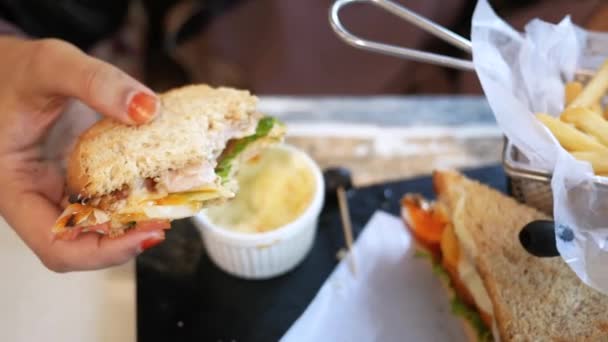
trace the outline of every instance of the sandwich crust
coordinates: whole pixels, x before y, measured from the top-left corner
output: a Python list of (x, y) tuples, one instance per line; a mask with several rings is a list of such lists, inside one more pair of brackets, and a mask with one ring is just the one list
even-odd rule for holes
[(476, 268), (490, 297), (501, 341), (593, 341), (606, 340), (608, 335), (608, 298), (584, 284), (565, 263), (561, 258), (537, 258), (527, 253), (520, 245), (518, 235), (520, 230), (525, 224), (538, 219), (548, 219), (545, 215), (506, 196), (497, 191), (452, 171), (435, 172), (433, 177), (435, 189), (441, 203), (445, 204), (454, 223), (467, 232), (469, 242), (460, 240), (462, 248), (472, 256)]
[(215, 88), (205, 85), (194, 85), (175, 89), (160, 95), (161, 109), (158, 117), (151, 122), (140, 126), (128, 126), (108, 118), (100, 120), (80, 136), (68, 160), (67, 171), (67, 187), (69, 194), (78, 194), (84, 197), (92, 197), (107, 194), (126, 185), (130, 186), (143, 178), (156, 177), (162, 172), (178, 169), (216, 158), (225, 146), (226, 137), (239, 138), (252, 134), (260, 114), (256, 112), (257, 98), (246, 91), (227, 88)]

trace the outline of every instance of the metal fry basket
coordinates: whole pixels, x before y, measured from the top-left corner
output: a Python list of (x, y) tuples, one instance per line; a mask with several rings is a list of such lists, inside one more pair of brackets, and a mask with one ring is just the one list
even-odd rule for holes
[[(553, 215), (553, 199), (551, 185), (551, 180), (552, 174), (544, 170), (538, 169), (531, 166), (528, 159), (513, 145), (505, 137), (502, 158), (502, 163), (509, 182), (509, 193), (519, 201), (537, 209), (551, 216)], [(583, 69), (582, 73), (580, 69), (575, 76), (575, 80), (585, 84), (590, 80), (592, 73)]]
[[(329, 20), (333, 29), (340, 39), (353, 47), (405, 59), (468, 71), (475, 71), (474, 64), (469, 60), (451, 57), (424, 51), (372, 41), (357, 36), (346, 29), (340, 20), (339, 13), (341, 9), (354, 3), (366, 3), (380, 8), (439, 38), (469, 54), (472, 52), (471, 42), (465, 38), (419, 15), (399, 4), (388, 0), (337, 0), (331, 7), (329, 13)], [(549, 215), (553, 214), (553, 199), (551, 187), (551, 173), (534, 168), (523, 154), (505, 138), (502, 159), (503, 166), (508, 179), (509, 191), (516, 199)], [(580, 69), (576, 71), (576, 79), (583, 82), (587, 81), (594, 72), (590, 70)]]
[(535, 169), (529, 166), (529, 161), (520, 151), (505, 138), (502, 157), (502, 163), (508, 179), (509, 193), (519, 201), (537, 209), (547, 214), (552, 216), (553, 210), (553, 199), (551, 185), (551, 174), (541, 170)]

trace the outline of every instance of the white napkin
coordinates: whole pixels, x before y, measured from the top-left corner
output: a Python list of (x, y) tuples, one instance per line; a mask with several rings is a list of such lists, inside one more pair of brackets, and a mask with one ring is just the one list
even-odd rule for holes
[(383, 212), (376, 212), (366, 226), (355, 244), (353, 253), (356, 264), (356, 273), (354, 278), (350, 270), (347, 259), (343, 259), (333, 272), (302, 316), (298, 319), (281, 340), (285, 342), (300, 341), (466, 341), (461, 322), (451, 314), (448, 295), (432, 271), (431, 266), (428, 260), (415, 257), (412, 239), (401, 219)]

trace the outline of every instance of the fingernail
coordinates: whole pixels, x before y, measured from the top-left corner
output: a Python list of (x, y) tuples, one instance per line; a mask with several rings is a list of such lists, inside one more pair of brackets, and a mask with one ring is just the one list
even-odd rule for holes
[(131, 119), (137, 124), (142, 124), (147, 122), (156, 115), (157, 107), (158, 102), (156, 97), (150, 94), (141, 91), (134, 94), (131, 98), (128, 105), (128, 114)]
[(165, 240), (164, 235), (157, 235), (144, 240), (140, 243), (139, 251), (142, 252), (155, 246), (159, 244)]

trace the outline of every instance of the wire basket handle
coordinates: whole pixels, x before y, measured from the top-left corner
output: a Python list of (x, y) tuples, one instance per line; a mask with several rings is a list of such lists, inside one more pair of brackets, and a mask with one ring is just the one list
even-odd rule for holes
[(338, 0), (330, 7), (329, 20), (333, 29), (341, 39), (348, 44), (357, 48), (414, 61), (427, 63), (468, 71), (475, 71), (474, 66), (472, 61), (413, 49), (399, 46), (376, 42), (358, 37), (347, 30), (342, 24), (340, 20), (339, 13), (341, 9), (357, 2), (362, 3), (369, 3), (385, 10), (460, 49), (471, 54), (472, 48), (470, 41), (438, 24), (431, 21), (398, 4), (388, 0)]

